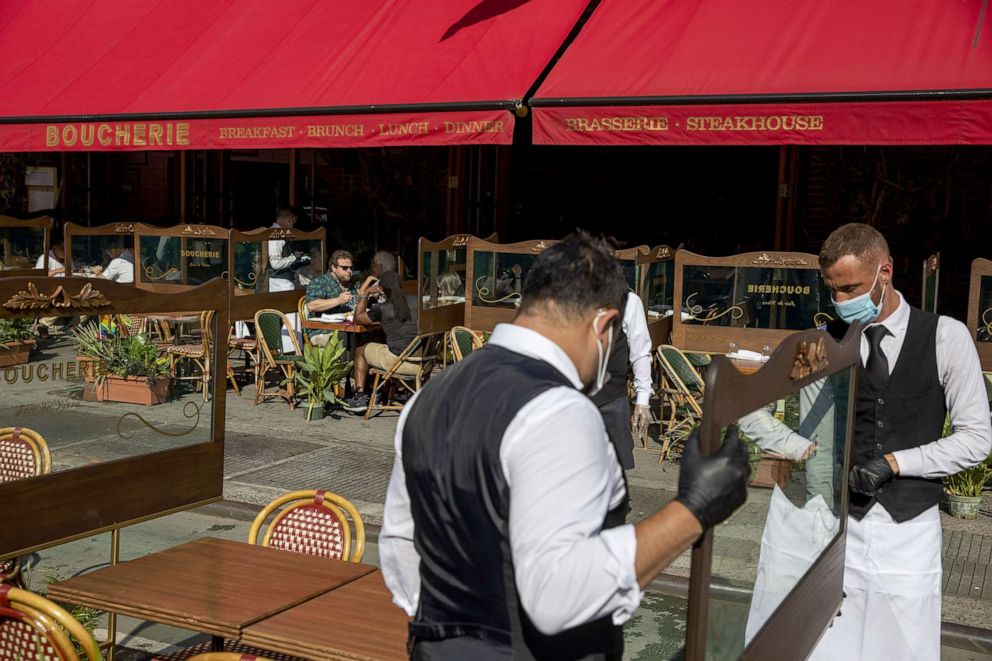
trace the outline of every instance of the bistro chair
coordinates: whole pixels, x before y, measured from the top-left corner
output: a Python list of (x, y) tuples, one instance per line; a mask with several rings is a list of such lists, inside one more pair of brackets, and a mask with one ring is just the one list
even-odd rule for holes
[(114, 315), (114, 322), (121, 333), (125, 336), (133, 336), (142, 334), (146, 332), (147, 325), (145, 317), (141, 315), (127, 314)]
[(662, 421), (662, 449), (659, 459), (659, 464), (665, 459), (671, 448), (672, 443), (684, 439), (701, 418), (704, 389), (703, 381), (696, 369), (682, 351), (671, 345), (659, 345), (656, 354), (662, 369), (661, 390), (661, 411), (664, 419), (666, 406), (668, 410), (667, 420)]
[[(242, 373), (247, 375), (250, 362), (252, 367), (252, 373), (257, 382), (257, 366), (259, 362), (258, 355), (258, 341), (253, 337), (234, 337), (235, 325), (231, 324), (228, 329), (227, 339), (228, 353), (228, 361), (230, 374), (234, 375), (234, 369), (232, 360), (238, 353), (243, 359)], [(241, 392), (236, 384), (235, 389), (240, 397)]]
[[(98, 645), (89, 632), (64, 609), (55, 603), (35, 593), (0, 583), (0, 659), (20, 660), (102, 661), (102, 656)], [(77, 652), (73, 639), (82, 651)]]
[[(326, 558), (360, 562), (364, 554), (365, 542), (365, 530), (361, 515), (351, 502), (341, 496), (325, 490), (301, 490), (286, 494), (272, 501), (257, 515), (249, 530), (248, 543)], [(266, 521), (274, 512), (276, 517), (267, 526), (260, 542), (259, 536)], [(352, 534), (351, 525), (355, 528)]]
[[(370, 366), (369, 373), (374, 375), (373, 387), (364, 419), (369, 419), (373, 411), (388, 410), (402, 410), (404, 404), (397, 401), (393, 394), (394, 385), (411, 395), (416, 393), (429, 378), (437, 362), (443, 333), (436, 333), (417, 335), (401, 353), (395, 363), (385, 370)], [(413, 366), (415, 370), (399, 371), (404, 366)]]
[(264, 657), (249, 652), (227, 651), (225, 652), (209, 652), (197, 654), (195, 656), (189, 657), (190, 661), (277, 661), (276, 658), (268, 656)]
[[(279, 396), (287, 399), (291, 411), (295, 409), (295, 376), (296, 364), (302, 360), (302, 353), (295, 333), (287, 317), (283, 312), (273, 309), (263, 309), (256, 312), (254, 317), (258, 347), (256, 370), (256, 387), (255, 404), (269, 396)], [(277, 372), (285, 386), (271, 393), (266, 392), (266, 377), (269, 371)], [(293, 348), (293, 353), (284, 353), (282, 349), (282, 327), (288, 328)]]
[(462, 326), (455, 326), (449, 332), (449, 337), (452, 354), (456, 363), (462, 360), (473, 351), (484, 347), (484, 341), (482, 333)]
[[(47, 443), (41, 435), (31, 429), (19, 427), (0, 428), (0, 484), (46, 474), (51, 471), (51, 456)], [(0, 583), (9, 583), (19, 587), (24, 587), (23, 578), (21, 571), (21, 558), (16, 557), (0, 561)]]
[(310, 340), (304, 323), (309, 319), (309, 312), (306, 305), (306, 297), (301, 295), (297, 305), (297, 312), (300, 325), (300, 331), (304, 345), (311, 345)]

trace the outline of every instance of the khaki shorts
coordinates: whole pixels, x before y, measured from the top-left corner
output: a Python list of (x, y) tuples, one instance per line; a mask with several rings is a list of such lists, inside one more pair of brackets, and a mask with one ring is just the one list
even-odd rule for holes
[[(384, 371), (392, 367), (397, 362), (398, 357), (390, 351), (387, 345), (380, 343), (370, 343), (365, 345), (364, 349), (364, 353), (366, 360), (371, 367)], [(411, 377), (417, 376), (419, 369), (418, 365), (404, 362), (394, 373), (400, 376)]]

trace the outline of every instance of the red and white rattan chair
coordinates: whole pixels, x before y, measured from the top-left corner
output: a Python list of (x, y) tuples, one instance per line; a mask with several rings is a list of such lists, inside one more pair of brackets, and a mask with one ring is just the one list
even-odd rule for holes
[[(88, 631), (64, 609), (40, 595), (8, 585), (0, 584), (0, 659), (43, 661), (98, 661), (103, 659), (98, 645)], [(77, 652), (73, 642), (74, 638), (82, 652)]]
[[(31, 429), (18, 427), (0, 428), (0, 484), (28, 478), (49, 473), (51, 469), (51, 457), (47, 443), (41, 435)], [(11, 558), (0, 561), (0, 583), (10, 583), (23, 587), (20, 558)]]
[[(365, 532), (361, 515), (352, 503), (340, 496), (324, 490), (302, 490), (286, 494), (269, 503), (258, 515), (250, 528), (247, 542), (314, 556), (360, 562), (364, 554)], [(274, 514), (274, 518), (268, 525), (260, 542), (259, 535), (267, 519)]]
[(242, 653), (236, 652), (210, 652), (198, 654), (190, 658), (190, 661), (278, 661), (273, 657), (264, 657), (246, 652)]
[(219, 652), (211, 651), (211, 642), (207, 641), (179, 651), (155, 657), (152, 661), (307, 661), (306, 659), (260, 649), (249, 646), (235, 640), (224, 640), (224, 651)]

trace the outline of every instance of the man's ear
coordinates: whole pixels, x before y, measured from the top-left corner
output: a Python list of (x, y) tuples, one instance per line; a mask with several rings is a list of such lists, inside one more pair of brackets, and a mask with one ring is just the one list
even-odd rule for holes
[(619, 310), (615, 308), (606, 308), (597, 310), (594, 324), (597, 334), (605, 338), (610, 327), (617, 322), (619, 315)]

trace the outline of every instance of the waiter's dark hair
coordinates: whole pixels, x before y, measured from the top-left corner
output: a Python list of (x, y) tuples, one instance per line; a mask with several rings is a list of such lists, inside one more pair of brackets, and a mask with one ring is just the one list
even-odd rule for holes
[(615, 256), (613, 248), (602, 238), (595, 237), (584, 231), (579, 230), (547, 249), (538, 256), (526, 277), (522, 290), (520, 313), (525, 314), (550, 303), (566, 318), (577, 320), (592, 310), (602, 308), (614, 308), (623, 311), (628, 289), (622, 266)]

